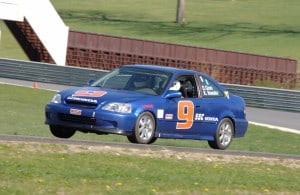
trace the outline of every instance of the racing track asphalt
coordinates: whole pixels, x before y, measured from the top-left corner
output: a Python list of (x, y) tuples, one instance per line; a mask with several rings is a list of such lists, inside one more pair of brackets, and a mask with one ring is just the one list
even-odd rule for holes
[(182, 147), (157, 145), (155, 144), (138, 144), (115, 142), (100, 141), (82, 140), (75, 140), (69, 139), (53, 138), (34, 136), (10, 135), (0, 135), (0, 140), (5, 141), (19, 142), (34, 143), (38, 143), (61, 144), (71, 145), (88, 146), (103, 146), (107, 148), (119, 148), (126, 149), (143, 150), (139, 153), (143, 153), (146, 151), (152, 151), (151, 153), (159, 151), (172, 151), (178, 153), (182, 152), (186, 154), (198, 154), (221, 155), (225, 156), (232, 155), (230, 156), (251, 157), (259, 157), (279, 159), (287, 159), (300, 160), (300, 155), (289, 154), (277, 153), (255, 152), (248, 151), (226, 150), (216, 150), (200, 148)]
[[(250, 123), (271, 128), (274, 128), (279, 130), (293, 133), (300, 134), (300, 123), (299, 125), (300, 117), (300, 113), (274, 110), (257, 108), (251, 107), (246, 107), (247, 118)], [(34, 82), (30, 81), (26, 81), (13, 79), (3, 78), (0, 77), (0, 84), (9, 84), (22, 86), (29, 87), (34, 87)], [(36, 83), (36, 87), (40, 89), (50, 90), (57, 91), (71, 87), (72, 86), (61, 85), (46, 83)]]

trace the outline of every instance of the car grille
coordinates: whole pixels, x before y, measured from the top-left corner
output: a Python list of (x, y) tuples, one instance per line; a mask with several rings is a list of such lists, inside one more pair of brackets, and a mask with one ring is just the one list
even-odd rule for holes
[(75, 101), (69, 100), (67, 100), (65, 101), (67, 105), (81, 107), (95, 109), (98, 105), (99, 104), (85, 102)]
[(96, 123), (96, 118), (94, 117), (90, 117), (74, 115), (62, 113), (58, 113), (58, 118), (63, 121), (66, 121), (82, 124), (95, 125)]

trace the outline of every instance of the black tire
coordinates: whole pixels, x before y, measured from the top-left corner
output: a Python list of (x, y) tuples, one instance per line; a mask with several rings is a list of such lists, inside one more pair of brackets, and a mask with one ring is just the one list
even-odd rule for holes
[(155, 120), (153, 116), (150, 112), (143, 112), (138, 118), (135, 124), (135, 127), (132, 135), (131, 136), (127, 136), (128, 140), (133, 143), (146, 144), (150, 144), (156, 141), (156, 139), (158, 138), (154, 137), (156, 128), (156, 125)]
[(154, 143), (157, 139), (157, 137), (153, 137), (149, 143), (147, 144), (151, 144)]
[(137, 141), (135, 137), (136, 136), (130, 135), (128, 136), (127, 137), (128, 141), (132, 143), (137, 143)]
[[(128, 136), (127, 137), (128, 141), (132, 143), (138, 143), (135, 137), (136, 136), (130, 135)], [(151, 144), (154, 143), (157, 139), (157, 137), (153, 137), (152, 140), (147, 144)]]
[(50, 130), (52, 134), (56, 137), (61, 138), (69, 138), (73, 136), (76, 132), (76, 129), (59, 126), (56, 126), (50, 125)]
[(214, 141), (208, 141), (209, 146), (214, 149), (219, 149), (224, 150), (227, 148), (228, 148), (232, 141), (234, 133), (234, 128), (233, 124), (231, 120), (227, 118), (223, 118), (225, 119), (222, 119), (217, 128), (216, 133), (214, 137)]

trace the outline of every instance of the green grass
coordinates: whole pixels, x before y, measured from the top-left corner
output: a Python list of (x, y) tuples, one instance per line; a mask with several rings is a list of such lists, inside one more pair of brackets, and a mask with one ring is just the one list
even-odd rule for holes
[(300, 190), (298, 182), (300, 171), (299, 167), (283, 165), (280, 163), (252, 162), (245, 159), (226, 161), (222, 159), (209, 160), (205, 159), (192, 160), (178, 159), (174, 157), (169, 158), (165, 157), (160, 158), (156, 157), (143, 157), (136, 155), (114, 153), (101, 151), (95, 152), (82, 147), (81, 149), (75, 152), (70, 150), (70, 146), (50, 144), (16, 143), (0, 143), (0, 166), (1, 170), (0, 175), (0, 193), (3, 194), (204, 194), (297, 194)]
[[(54, 92), (37, 89), (0, 84), (0, 91), (5, 93), (0, 93), (0, 106), (4, 114), (0, 114), (0, 122), (1, 126), (0, 130), (0, 134), (20, 135), (41, 136), (52, 137), (47, 125), (44, 124), (44, 107), (47, 102), (51, 100)], [(298, 143), (299, 141), (300, 135), (283, 132), (277, 130), (260, 127), (261, 126), (250, 125), (247, 133), (244, 138), (234, 139), (232, 144), (229, 149), (234, 150), (278, 153), (295, 154), (300, 155), (300, 147)], [(164, 145), (181, 146), (201, 148), (209, 148), (206, 141), (188, 140), (160, 139), (154, 144)], [(128, 142), (126, 137), (117, 135), (106, 135), (86, 134), (79, 132), (71, 139), (81, 139), (97, 141), (105, 141)]]
[[(149, 1), (135, 0), (124, 0), (120, 1), (112, 0), (92, 0), (88, 1), (70, 0), (61, 1), (57, 0), (51, 1), (64, 21), (71, 29), (84, 31), (153, 40), (184, 44), (221, 49), (292, 58), (299, 61), (300, 57), (300, 1), (296, 0), (203, 0), (192, 0), (186, 1), (185, 23), (182, 25), (175, 24), (176, 6), (177, 1), (171, 0), (166, 0), (162, 1), (158, 0)], [(5, 57), (21, 59), (25, 58), (13, 39), (1, 22), (0, 27), (3, 30), (0, 48), (0, 57)]]

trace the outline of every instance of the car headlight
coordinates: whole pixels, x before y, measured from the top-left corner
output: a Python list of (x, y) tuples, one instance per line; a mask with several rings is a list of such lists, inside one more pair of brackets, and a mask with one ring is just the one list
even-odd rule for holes
[(61, 95), (59, 94), (55, 94), (51, 101), (52, 103), (59, 104), (61, 103)]
[(127, 113), (131, 113), (131, 104), (125, 103), (111, 102), (113, 103), (109, 103), (102, 107), (103, 110), (106, 110), (114, 112)]

